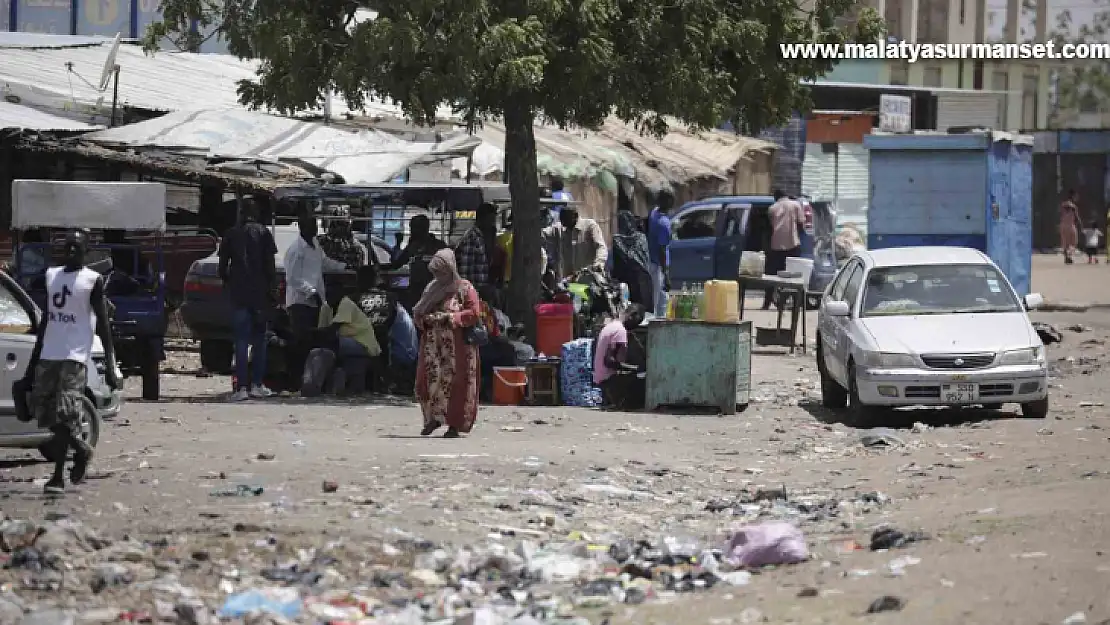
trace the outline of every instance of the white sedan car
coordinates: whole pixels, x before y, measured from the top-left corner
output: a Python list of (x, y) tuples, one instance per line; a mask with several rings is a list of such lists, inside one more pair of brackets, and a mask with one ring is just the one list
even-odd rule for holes
[(995, 409), (1005, 403), (1019, 403), (1024, 417), (1044, 418), (1048, 410), (1048, 377), (1044, 347), (1026, 312), (1044, 302), (1038, 293), (1019, 298), (1000, 269), (986, 255), (974, 249), (955, 247), (909, 247), (860, 252), (846, 263), (825, 292), (818, 314), (817, 363), (821, 378), (823, 404), (830, 409), (848, 408), (848, 425), (867, 426), (889, 408), (912, 405), (953, 406), (980, 405)]

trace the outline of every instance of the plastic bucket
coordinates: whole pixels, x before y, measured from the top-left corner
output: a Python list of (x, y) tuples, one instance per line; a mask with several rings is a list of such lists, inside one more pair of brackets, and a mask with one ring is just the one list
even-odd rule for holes
[(493, 372), (494, 376), (493, 385), (493, 400), (496, 405), (517, 406), (523, 403), (527, 381), (526, 369), (522, 367), (495, 367)]

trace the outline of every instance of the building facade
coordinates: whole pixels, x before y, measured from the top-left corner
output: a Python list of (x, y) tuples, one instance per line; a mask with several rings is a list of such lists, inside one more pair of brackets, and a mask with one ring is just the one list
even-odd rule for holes
[[(985, 116), (978, 108), (996, 106), (1001, 129), (1034, 129), (1047, 127), (1050, 118), (1051, 64), (1045, 62), (956, 60), (907, 62), (859, 60), (847, 60), (840, 63), (826, 76), (825, 80), (883, 85), (899, 85), (950, 90), (963, 89), (1006, 93), (1003, 97), (982, 99), (948, 91), (943, 101), (938, 102), (940, 120), (937, 128), (960, 124), (956, 118), (964, 116), (977, 122)], [(887, 23), (888, 35), (892, 40), (916, 43), (1018, 43), (1045, 40), (1052, 11), (1048, 0), (1035, 0), (1035, 7), (1024, 6), (1019, 0), (965, 0), (864, 0), (864, 4), (878, 11)]]

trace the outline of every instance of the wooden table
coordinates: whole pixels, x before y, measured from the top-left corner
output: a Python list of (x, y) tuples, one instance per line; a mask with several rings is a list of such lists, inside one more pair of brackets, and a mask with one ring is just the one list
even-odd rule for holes
[[(791, 343), (790, 349), (791, 353), (795, 353), (798, 321), (800, 315), (801, 321), (802, 340), (801, 344), (803, 353), (807, 353), (807, 326), (805, 313), (807, 292), (806, 286), (800, 278), (784, 278), (770, 275), (758, 276), (748, 276), (742, 275), (738, 277), (739, 289), (739, 315), (743, 318), (747, 290), (761, 290), (772, 289), (780, 293), (793, 295), (792, 300), (790, 329)], [(777, 326), (781, 329), (783, 313), (783, 308), (778, 308)]]
[(718, 408), (722, 414), (730, 415), (745, 410), (750, 400), (752, 325), (750, 321), (734, 323), (715, 323), (692, 320), (668, 320), (654, 319), (648, 323), (648, 354), (646, 388), (646, 409), (654, 410), (662, 406), (705, 406)]

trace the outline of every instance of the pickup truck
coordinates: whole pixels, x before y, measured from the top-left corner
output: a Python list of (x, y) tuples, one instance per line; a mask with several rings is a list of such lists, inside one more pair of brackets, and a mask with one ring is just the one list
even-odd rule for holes
[[(694, 201), (683, 205), (672, 214), (672, 240), (670, 246), (670, 280), (673, 288), (681, 288), (682, 284), (703, 283), (710, 280), (737, 280), (740, 258), (744, 251), (764, 251), (770, 247), (770, 224), (768, 210), (774, 202), (773, 196), (748, 195), (744, 196), (718, 196)], [(813, 202), (801, 197), (805, 218), (805, 225), (801, 234), (801, 257), (814, 259), (815, 249), (814, 241), (823, 237), (832, 238), (835, 220), (830, 202)], [(835, 264), (829, 265), (828, 271), (823, 269), (827, 263), (816, 262), (808, 290), (812, 292), (822, 291), (835, 271)], [(808, 305), (815, 306), (815, 299)]]

